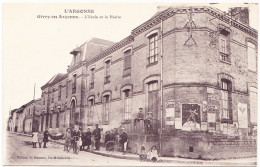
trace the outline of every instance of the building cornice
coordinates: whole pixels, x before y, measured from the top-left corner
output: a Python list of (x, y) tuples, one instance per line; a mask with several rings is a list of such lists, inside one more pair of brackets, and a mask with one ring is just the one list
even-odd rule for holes
[(208, 14), (213, 16), (226, 23), (230, 24), (234, 27), (246, 33), (255, 38), (259, 37), (258, 36), (258, 31), (252, 28), (247, 25), (237, 21), (229, 16), (224, 14), (224, 12), (218, 10), (210, 7), (201, 6), (203, 7), (187, 7), (175, 8), (171, 8), (167, 9), (156, 16), (147, 21), (134, 29), (131, 34), (134, 36), (136, 36), (145, 31), (153, 27), (161, 22), (161, 20), (163, 21), (171, 17), (176, 14), (181, 14), (188, 13), (192, 8), (193, 13), (208, 13)]
[(92, 64), (94, 62), (103, 58), (117, 50), (130, 43), (134, 41), (134, 37), (131, 35), (129, 35), (129, 36), (125, 38), (119, 42), (113, 45), (107, 49), (100, 53), (98, 55), (91, 59), (86, 61), (87, 64)]

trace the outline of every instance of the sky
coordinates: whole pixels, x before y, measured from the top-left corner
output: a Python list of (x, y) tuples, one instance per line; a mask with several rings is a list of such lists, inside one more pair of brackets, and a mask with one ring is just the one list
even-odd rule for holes
[[(69, 53), (76, 47), (81, 45), (90, 38), (95, 37), (117, 42), (128, 36), (134, 28), (151, 18), (157, 12), (157, 6), (166, 6), (170, 5), (179, 6), (188, 6), (192, 3), (181, 4), (167, 3), (110, 3), (106, 4), (100, 3), (79, 3), (2, 3), (2, 38), (3, 42), (2, 47), (2, 95), (3, 115), (8, 116), (9, 110), (20, 107), (33, 99), (35, 84), (35, 98), (41, 97), (41, 87), (53, 77), (56, 73), (66, 73), (67, 67), (71, 62), (72, 57)], [(120, 16), (120, 19), (55, 19), (37, 18), (38, 15), (46, 16), (59, 15), (65, 15), (64, 9), (94, 9), (94, 14), (90, 14), (100, 16), (108, 15)], [(255, 4), (245, 4), (237, 3), (235, 4), (215, 4), (210, 6), (218, 8), (223, 11), (227, 11), (229, 7), (240, 6), (245, 6), (249, 7), (250, 13), (250, 26), (257, 29), (258, 23), (258, 6)], [(209, 6), (209, 4), (195, 4), (196, 6), (201, 5)], [(75, 14), (83, 17), (88, 14)]]

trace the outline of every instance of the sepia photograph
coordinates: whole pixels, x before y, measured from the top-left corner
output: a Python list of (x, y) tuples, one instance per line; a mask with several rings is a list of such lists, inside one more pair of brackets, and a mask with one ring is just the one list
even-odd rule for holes
[(258, 3), (246, 3), (238, 1), (237, 3), (178, 3), (169, 1), (133, 2), (47, 2), (2, 2), (2, 9), (2, 166), (181, 166), (257, 166), (258, 77)]

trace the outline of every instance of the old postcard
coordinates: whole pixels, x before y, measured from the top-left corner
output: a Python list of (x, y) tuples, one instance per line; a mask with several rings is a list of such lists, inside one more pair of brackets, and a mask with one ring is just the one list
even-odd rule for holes
[(258, 3), (252, 3), (172, 3), (168, 2), (138, 3), (96, 3), (92, 2), (64, 3), (6, 3), (2, 3), (3, 9), (3, 122), (3, 165), (27, 165), (112, 166), (257, 166), (257, 149), (258, 45)]

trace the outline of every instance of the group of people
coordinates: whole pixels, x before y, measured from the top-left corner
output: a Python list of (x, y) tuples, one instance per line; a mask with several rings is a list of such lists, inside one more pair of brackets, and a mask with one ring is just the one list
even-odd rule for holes
[[(128, 141), (128, 136), (126, 130), (123, 128), (122, 127), (120, 131), (119, 131), (116, 129), (109, 131), (106, 132), (105, 137), (105, 142), (104, 142), (106, 150), (109, 150), (110, 151), (114, 149), (114, 145), (115, 143), (119, 143), (120, 145), (121, 150), (124, 154), (126, 152)], [(108, 143), (110, 142), (111, 144)]]
[[(102, 129), (98, 127), (98, 124), (96, 124), (96, 127), (91, 134), (90, 129), (89, 127), (87, 130), (87, 132), (81, 132), (78, 126), (75, 126), (73, 130), (69, 128), (66, 130), (65, 137), (65, 148), (68, 146), (69, 142), (75, 143), (73, 142), (77, 141), (80, 141), (81, 150), (84, 150), (86, 145), (89, 150), (91, 145), (93, 149), (93, 145), (95, 145), (95, 150), (99, 150), (100, 148), (101, 133)], [(66, 151), (65, 149), (63, 150)]]
[(47, 145), (46, 145), (48, 141), (48, 137), (49, 133), (48, 130), (45, 130), (42, 134), (42, 131), (38, 131), (40, 132), (34, 131), (32, 134), (32, 138), (33, 148), (37, 148), (37, 143), (39, 144), (39, 148), (41, 148), (42, 144), (43, 143), (44, 143), (43, 148), (47, 148)]

